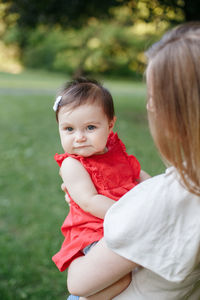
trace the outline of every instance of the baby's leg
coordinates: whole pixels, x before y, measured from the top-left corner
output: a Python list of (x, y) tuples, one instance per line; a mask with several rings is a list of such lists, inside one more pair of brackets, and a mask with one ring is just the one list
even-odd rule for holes
[[(80, 297), (71, 295), (69, 296), (75, 297), (66, 299), (69, 300), (110, 300), (117, 296), (125, 290), (129, 285), (132, 279), (132, 273), (130, 273), (128, 274), (116, 282), (104, 289), (100, 291), (93, 295), (85, 297)], [(95, 242), (83, 249), (83, 253), (86, 255), (98, 242)]]
[[(82, 251), (85, 256), (91, 249), (93, 247), (99, 242), (97, 241), (95, 242), (94, 242), (91, 244), (85, 247)], [(72, 295), (68, 295), (70, 296), (66, 299), (69, 300), (78, 300), (85, 299), (87, 298), (83, 298), (78, 296)]]

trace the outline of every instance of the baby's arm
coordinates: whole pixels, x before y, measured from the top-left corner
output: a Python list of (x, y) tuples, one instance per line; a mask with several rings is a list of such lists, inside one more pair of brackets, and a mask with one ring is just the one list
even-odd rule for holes
[(152, 177), (147, 173), (145, 171), (141, 170), (140, 172), (140, 176), (138, 182), (140, 183)]
[(66, 187), (72, 199), (85, 211), (95, 216), (103, 219), (107, 211), (115, 202), (115, 201), (105, 196), (98, 194), (94, 185), (88, 173), (79, 161), (73, 158), (69, 157), (63, 161), (61, 168), (61, 176)]

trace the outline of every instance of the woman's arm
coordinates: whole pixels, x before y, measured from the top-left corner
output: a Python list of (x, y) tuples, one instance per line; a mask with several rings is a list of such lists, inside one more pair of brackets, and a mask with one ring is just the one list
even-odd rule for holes
[(78, 258), (71, 263), (68, 270), (68, 278), (67, 283), (69, 292), (73, 294), (86, 297), (97, 293), (103, 290), (114, 283), (118, 281), (123, 277), (129, 273), (139, 265), (117, 254), (107, 247), (107, 246), (103, 238), (102, 240), (95, 245), (86, 256)]
[(102, 195), (98, 194), (89, 174), (78, 160), (68, 157), (63, 162), (61, 168), (61, 176), (63, 180), (65, 186), (73, 200), (85, 211), (90, 213), (95, 216), (103, 219), (107, 211), (115, 202), (115, 201), (109, 198)]
[(112, 299), (123, 292), (129, 285), (131, 281), (132, 277), (132, 273), (129, 273), (118, 281), (101, 291), (93, 295), (86, 297), (80, 297), (80, 300), (97, 300), (108, 299)]

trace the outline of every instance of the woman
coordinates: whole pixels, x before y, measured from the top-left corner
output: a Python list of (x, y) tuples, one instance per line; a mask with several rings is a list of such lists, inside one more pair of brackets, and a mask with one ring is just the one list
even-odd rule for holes
[(70, 266), (68, 276), (68, 289), (73, 294), (86, 297), (90, 299), (112, 299), (112, 288), (116, 289), (121, 278), (132, 271), (132, 283), (119, 295), (115, 299), (119, 300), (138, 299), (136, 300), (200, 299), (200, 142), (200, 23), (191, 23), (182, 25), (168, 33), (157, 43), (151, 47), (147, 53), (148, 63), (146, 74), (147, 78), (148, 99), (147, 106), (150, 128), (154, 141), (164, 160), (169, 167), (165, 173), (143, 182), (130, 191), (108, 210), (104, 223), (104, 238), (84, 257), (76, 259)]

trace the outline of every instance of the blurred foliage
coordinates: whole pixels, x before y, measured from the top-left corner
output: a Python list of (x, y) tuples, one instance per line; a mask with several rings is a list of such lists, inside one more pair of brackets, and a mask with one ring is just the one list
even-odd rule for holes
[[(55, 0), (49, 0), (48, 3), (44, 0), (37, 1), (21, 0), (1, 0), (1, 2), (7, 4), (6, 13), (5, 17), (11, 14), (17, 15), (17, 24), (21, 27), (27, 27), (32, 28), (42, 24), (50, 25), (59, 24), (63, 27), (83, 27), (89, 18), (94, 17), (100, 20), (112, 17), (112, 13), (111, 11), (113, 7), (121, 8), (121, 7), (126, 6), (130, 8), (133, 14), (138, 15), (138, 7), (142, 2), (148, 9), (148, 14), (144, 16), (145, 21), (152, 21), (157, 15), (162, 13), (163, 18), (173, 22), (177, 21), (176, 14), (181, 10), (185, 20), (188, 21), (200, 19), (199, 0), (121, 0), (101, 0), (100, 5), (98, 0), (75, 0), (59, 0), (59, 2)], [(175, 14), (170, 15), (169, 10), (173, 10)]]
[(7, 3), (6, 15), (14, 14), (18, 14), (17, 20), (17, 24), (21, 27), (25, 27), (34, 28), (39, 24), (43, 24), (50, 25), (59, 24), (63, 27), (79, 27), (84, 25), (88, 18), (95, 17), (102, 20), (110, 17), (110, 7), (118, 7), (131, 1), (127, 0), (101, 0), (100, 5), (99, 4), (99, 0), (58, 0), (60, 1), (52, 0), (47, 1), (45, 0), (36, 1), (22, 0), (1, 0), (2, 3)]
[[(141, 77), (143, 72), (145, 61), (143, 52), (157, 39), (171, 26), (189, 20), (200, 19), (200, 13), (197, 7), (199, 0), (154, 0), (150, 1), (144, 0), (103, 0), (99, 6), (99, 1), (63, 0), (58, 2), (54, 0), (48, 1), (48, 6), (45, 0), (40, 1), (16, 0), (0, 0), (0, 12), (2, 20), (0, 24), (0, 34), (6, 44), (18, 45), (20, 52), (20, 59), (24, 66), (30, 68), (37, 68), (67, 73), (70, 75), (106, 74), (107, 75), (130, 76)], [(5, 30), (1, 30), (1, 23), (3, 24)]]
[[(181, 10), (184, 16), (184, 20), (188, 22), (191, 21), (199, 21), (200, 19), (200, 8), (199, 10), (200, 5), (200, 1), (198, 0), (158, 0), (158, 7), (161, 6), (165, 11), (165, 13), (169, 12), (169, 9), (172, 8), (174, 12), (174, 15), (171, 15), (169, 19), (170, 22), (174, 23), (175, 20), (176, 22), (176, 17), (173, 17)], [(151, 3), (154, 1), (149, 1), (147, 0), (147, 2)]]
[(100, 73), (109, 75), (118, 74), (122, 76), (143, 74), (143, 68), (145, 62), (143, 52), (146, 47), (147, 41), (153, 40), (153, 36), (148, 34), (140, 35), (132, 32), (132, 28), (120, 26), (120, 24), (114, 24), (110, 22), (106, 23), (95, 23), (87, 27), (84, 27), (78, 30), (74, 29), (66, 30), (65, 31), (60, 28), (52, 28), (51, 31), (45, 27), (39, 27), (35, 30), (31, 31), (28, 38), (27, 44), (23, 52), (22, 60), (25, 66), (29, 68), (42, 68), (54, 71), (60, 71), (74, 76), (94, 74)]
[(50, 27), (46, 25), (39, 25), (35, 28), (28, 29), (19, 27), (16, 22), (4, 35), (4, 41), (8, 44), (14, 44), (18, 43), (21, 50), (21, 60), (25, 67), (32, 68), (37, 68), (62, 72), (75, 76), (80, 75), (89, 75), (104, 74), (108, 75), (129, 76), (141, 77), (144, 69), (144, 57), (143, 52), (158, 36), (157, 32), (163, 32), (168, 26), (168, 22), (156, 19), (154, 22), (147, 24), (140, 20), (144, 15), (145, 10), (149, 10), (140, 4), (137, 8), (139, 14), (133, 15), (132, 8), (126, 5), (120, 8), (113, 7), (110, 11), (113, 17), (108, 20), (99, 20), (93, 17), (88, 19), (87, 24), (79, 28), (63, 28), (59, 25), (55, 25)]

